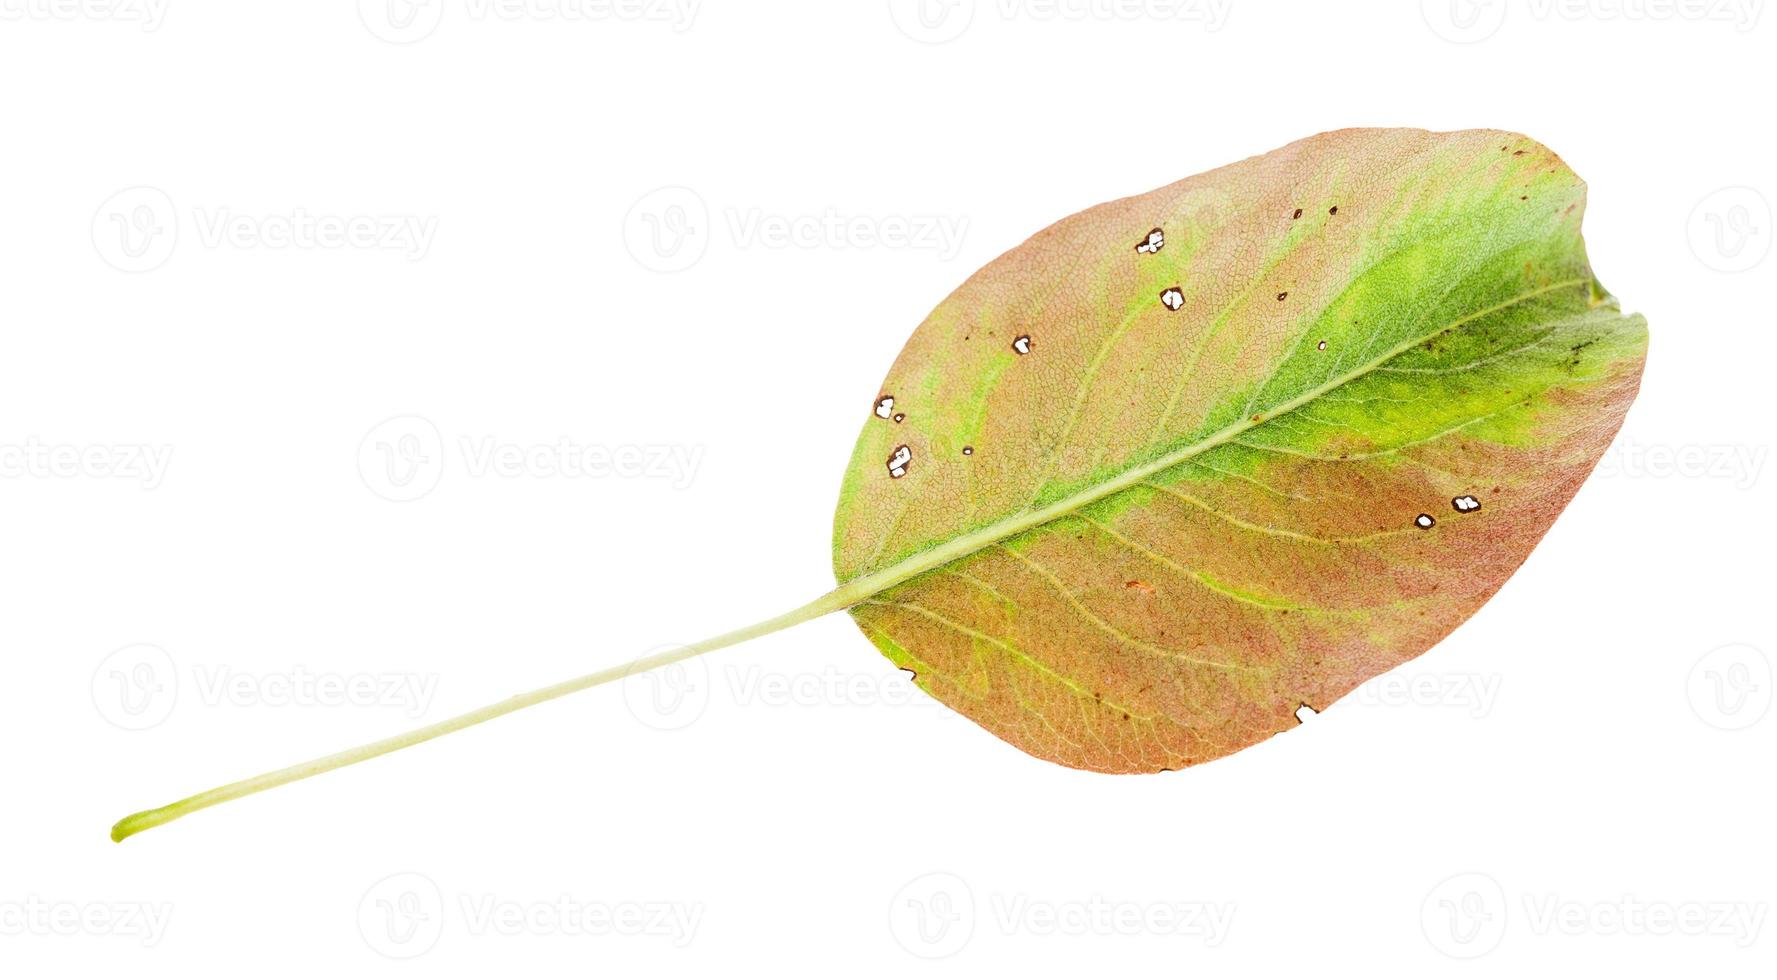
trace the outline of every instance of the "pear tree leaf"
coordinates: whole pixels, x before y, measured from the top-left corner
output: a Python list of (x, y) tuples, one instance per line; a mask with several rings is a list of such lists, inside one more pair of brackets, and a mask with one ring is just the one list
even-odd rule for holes
[(1091, 208), (1048, 227), (971, 276), (918, 327), (871, 401), (842, 486), (832, 541), (838, 588), (804, 605), (744, 628), (538, 689), (399, 735), (214, 788), (118, 821), (114, 841), (221, 803), (408, 747), (546, 701), (847, 609), (873, 644), (935, 697), (1030, 755), (1108, 773), (1172, 770), (1231, 753), (1293, 726), (1301, 707), (1322, 708), (1366, 680), (1425, 652), (1496, 592), (1565, 508), (1616, 433), (1637, 390), (1646, 351), (1646, 321), (1623, 313), (1591, 272), (1581, 237), (1584, 183), (1548, 148), (1511, 132), (1372, 129), (1331, 132), (1149, 192)]
[(863, 633), (928, 692), (1022, 750), (1070, 766), (1116, 773), (1174, 769), (1225, 755), (1295, 725), (1298, 707), (1320, 707), (1429, 648), (1483, 604), (1527, 556), (1607, 448), (1637, 390), (1647, 340), (1644, 320), (1623, 314), (1591, 273), (1580, 233), (1585, 186), (1551, 150), (1515, 133), (1349, 130), (1325, 135), (1062, 220), (986, 266), (939, 305), (913, 335), (882, 385), (894, 413), (868, 418), (846, 475), (833, 533), (835, 570), (843, 583), (910, 566), (920, 571), (850, 608)]

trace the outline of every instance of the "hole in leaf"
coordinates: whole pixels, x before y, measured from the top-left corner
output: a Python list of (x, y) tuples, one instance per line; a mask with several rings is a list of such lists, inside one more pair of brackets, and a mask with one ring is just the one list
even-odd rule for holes
[(910, 448), (906, 445), (899, 445), (887, 461), (887, 468), (891, 478), (899, 479), (905, 475), (910, 465), (912, 456)]

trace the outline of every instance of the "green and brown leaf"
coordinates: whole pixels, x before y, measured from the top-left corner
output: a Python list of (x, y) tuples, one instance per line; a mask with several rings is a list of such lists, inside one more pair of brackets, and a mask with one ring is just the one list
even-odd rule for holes
[(1637, 389), (1646, 347), (1645, 321), (1623, 314), (1591, 273), (1580, 234), (1585, 185), (1552, 151), (1520, 135), (1493, 131), (1351, 130), (1331, 133), (1062, 220), (980, 270), (931, 313), (890, 370), (849, 466), (834, 526), (835, 573), (868, 595), (851, 613), (873, 642), (933, 695), (1026, 752), (1071, 766), (1120, 773), (1178, 768), (1230, 753), (1294, 725), (1299, 705), (1324, 706), (1369, 678), (1422, 653), (1475, 611), (1520, 564), (1572, 497), (1616, 432)]

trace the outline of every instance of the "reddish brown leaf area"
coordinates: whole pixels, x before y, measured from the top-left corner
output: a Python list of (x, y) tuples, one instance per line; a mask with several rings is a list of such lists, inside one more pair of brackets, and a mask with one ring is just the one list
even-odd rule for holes
[[(1298, 705), (1326, 706), (1368, 679), (1424, 652), (1495, 594), (1569, 502), (1615, 433), (1635, 394), (1645, 350), (1645, 323), (1620, 311), (1591, 275), (1578, 232), (1583, 186), (1548, 149), (1510, 133), (1337, 132), (1063, 220), (979, 272), (922, 324), (881, 389), (902, 392), (907, 424), (867, 423), (848, 475), (834, 534), (841, 581), (893, 580), (851, 611), (872, 641), (935, 696), (1028, 753), (1072, 766), (1118, 773), (1178, 768), (1235, 751), (1294, 725)], [(882, 461), (904, 445), (912, 462), (898, 477)], [(1175, 282), (1185, 301), (1176, 310), (1161, 297)], [(995, 337), (1032, 337), (1025, 353)]]

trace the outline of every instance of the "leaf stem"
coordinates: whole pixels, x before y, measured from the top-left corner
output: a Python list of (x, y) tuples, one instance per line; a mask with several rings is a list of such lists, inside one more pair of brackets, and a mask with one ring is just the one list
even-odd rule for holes
[(201, 792), (172, 803), (126, 816), (111, 827), (111, 840), (120, 842), (135, 834), (170, 822), (190, 813), (410, 747), (540, 703), (775, 632), (845, 608), (859, 600), (854, 582), (784, 614), (686, 646), (670, 648), (635, 660), (510, 697), (496, 703), (407, 732)]

